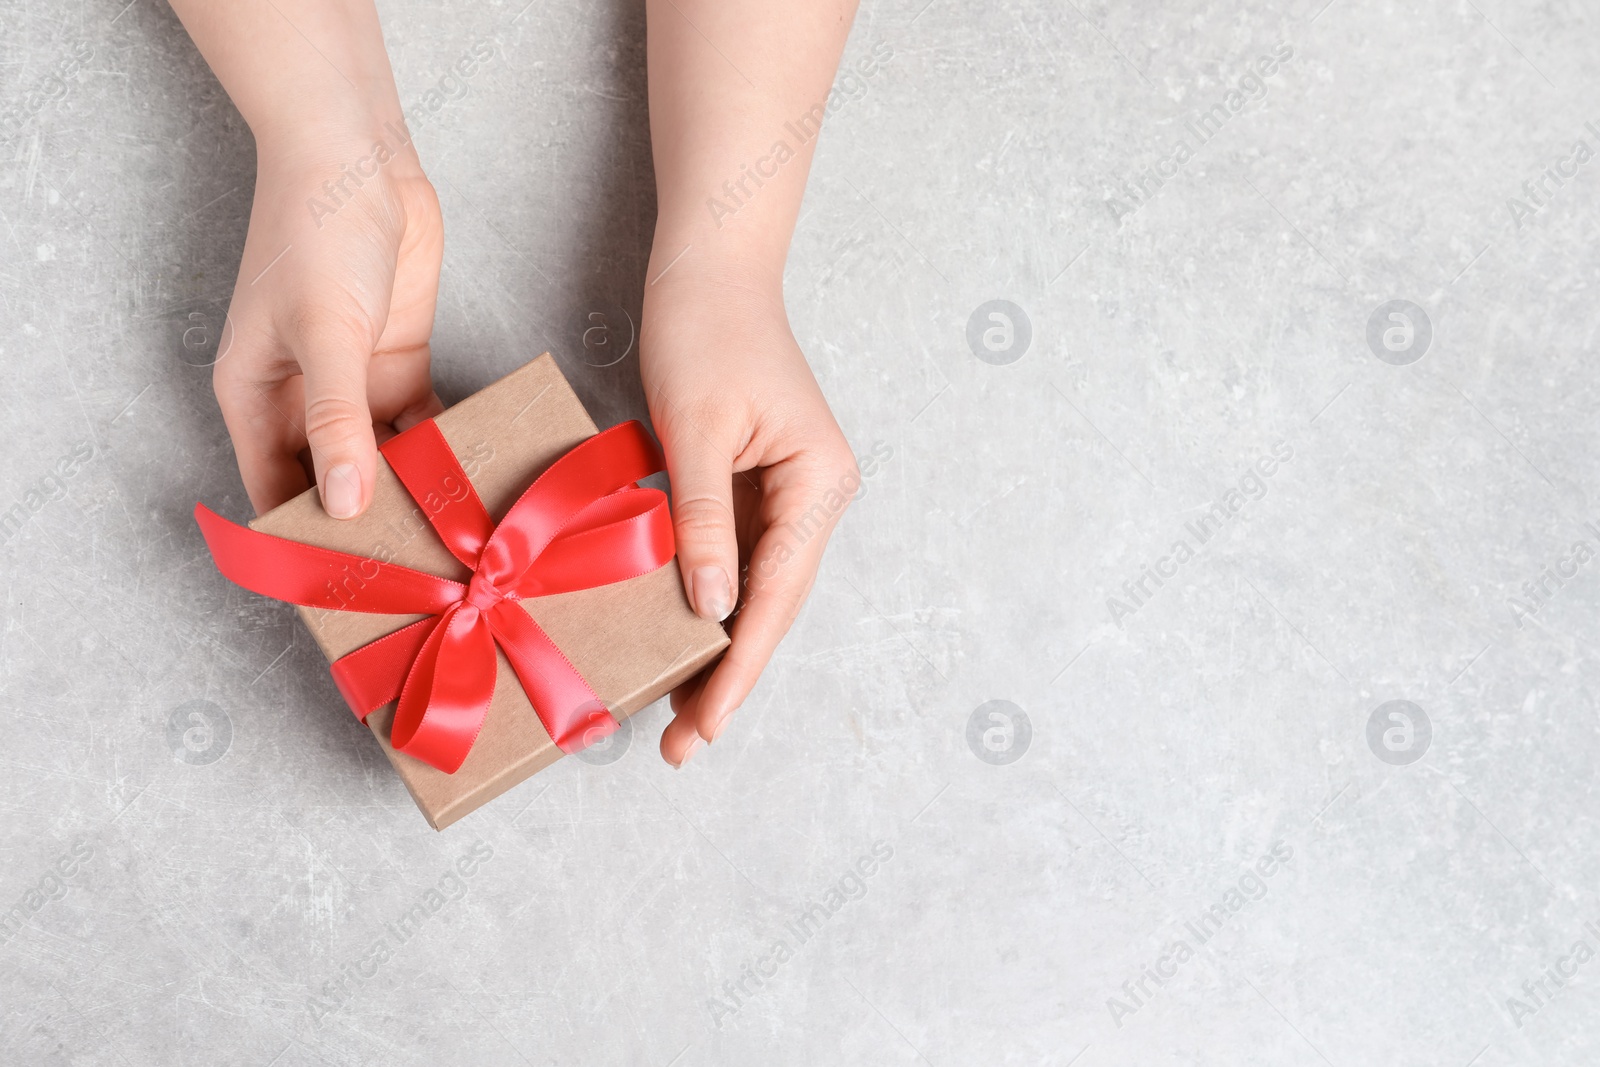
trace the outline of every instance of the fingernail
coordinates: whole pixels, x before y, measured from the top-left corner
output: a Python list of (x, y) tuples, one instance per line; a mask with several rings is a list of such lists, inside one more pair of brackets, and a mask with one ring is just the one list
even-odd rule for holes
[(340, 464), (330, 469), (323, 478), (322, 496), (325, 509), (330, 516), (339, 519), (346, 519), (355, 516), (360, 507), (360, 478), (356, 467), (351, 464)]
[(695, 736), (678, 763), (673, 766), (679, 770), (699, 748), (703, 747), (704, 740)]
[(725, 620), (732, 611), (732, 594), (730, 582), (726, 574), (719, 566), (701, 566), (692, 572), (693, 596), (697, 613), (703, 617), (718, 622)]
[(712, 742), (718, 740), (730, 720), (733, 713), (738, 708), (733, 708), (724, 713), (717, 721), (712, 729)]

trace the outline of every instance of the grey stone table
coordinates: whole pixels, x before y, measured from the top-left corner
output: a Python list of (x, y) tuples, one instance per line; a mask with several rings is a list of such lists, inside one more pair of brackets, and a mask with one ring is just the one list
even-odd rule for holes
[[(248, 512), (207, 372), (245, 233), (254, 159), (247, 132), (164, 4), (9, 2), (0, 54), (0, 346), (4, 347), (0, 810), (0, 1060), (8, 1064), (848, 1064), (1584, 1065), (1600, 1062), (1600, 845), (1596, 817), (1600, 476), (1595, 365), (1600, 127), (1593, 8), (1567, 3), (1141, 5), (913, 0), (862, 9), (846, 61), (887, 54), (871, 75), (841, 79), (786, 277), (795, 330), (871, 478), (840, 529), (811, 600), (734, 729), (677, 773), (654, 752), (666, 708), (648, 709), (610, 763), (568, 760), (440, 835), (428, 830), (371, 740), (350, 718), (291, 610), (229, 587), (211, 568), (188, 512), (199, 498), (237, 518)], [(643, 414), (635, 354), (603, 367), (583, 330), (637, 318), (653, 208), (638, 4), (383, 4), (402, 96), (429, 109), (417, 132), (450, 232), (435, 341), (441, 394), (454, 401), (548, 347), (601, 424)], [(465, 82), (442, 81), (458, 55), (486, 42), (493, 55)]]

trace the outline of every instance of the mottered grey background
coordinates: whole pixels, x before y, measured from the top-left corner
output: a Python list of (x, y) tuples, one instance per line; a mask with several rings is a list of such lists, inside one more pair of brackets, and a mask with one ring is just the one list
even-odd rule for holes
[[(189, 514), (195, 500), (249, 514), (208, 379), (247, 223), (254, 164), (250, 135), (163, 3), (7, 1), (0, 55), (0, 347), (4, 350), (0, 821), (0, 1061), (23, 1064), (936, 1064), (1586, 1065), (1600, 1062), (1600, 853), (1595, 792), (1600, 449), (1595, 368), (1600, 112), (1595, 11), (1577, 2), (1143, 4), (867, 0), (852, 36), (785, 279), (795, 330), (859, 457), (878, 456), (791, 635), (726, 736), (675, 773), (654, 750), (667, 709), (648, 709), (607, 753), (563, 762), (440, 835), (431, 831), (338, 695), (291, 609), (233, 589), (214, 572)], [(455, 401), (548, 347), (601, 424), (643, 414), (633, 335), (654, 213), (639, 4), (383, 2), (402, 100), (428, 109), (415, 131), (448, 228), (434, 352), (441, 395)], [(440, 84), (458, 57), (487, 42), (492, 54), (468, 79)]]

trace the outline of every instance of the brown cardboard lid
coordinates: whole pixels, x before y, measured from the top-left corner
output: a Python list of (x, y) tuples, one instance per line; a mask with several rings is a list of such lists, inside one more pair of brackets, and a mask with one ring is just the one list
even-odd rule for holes
[[(632, 714), (703, 669), (729, 645), (722, 626), (694, 615), (684, 592), (675, 560), (652, 573), (608, 586), (520, 602), (620, 719)], [(498, 521), (532, 481), (555, 460), (598, 430), (548, 352), (440, 414), (435, 420), (492, 517)], [(431, 825), (440, 830), (553, 762), (562, 755), (540, 722), (503, 654), (497, 651), (498, 675), (485, 725), (463, 765), (452, 776), (390, 747), (393, 704), (368, 715), (368, 724)], [(466, 582), (471, 573), (441, 544), (418, 505), (380, 455), (372, 505), (358, 520), (333, 520), (323, 511), (315, 487), (250, 523), (255, 530), (329, 549), (366, 556), (386, 556), (392, 563)], [(299, 614), (330, 662), (421, 617), (300, 608)], [(354, 599), (360, 597), (360, 575), (352, 574), (343, 586)], [(348, 714), (347, 708), (332, 707), (329, 714)]]

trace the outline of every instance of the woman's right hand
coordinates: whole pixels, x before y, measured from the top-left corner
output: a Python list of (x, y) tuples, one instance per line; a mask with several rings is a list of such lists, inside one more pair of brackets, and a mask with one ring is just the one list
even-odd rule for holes
[(326, 512), (339, 519), (364, 512), (373, 495), (378, 442), (443, 410), (431, 384), (429, 347), (443, 248), (442, 220), (436, 195), (398, 123), (368, 130), (297, 130), (288, 136), (258, 134), (258, 175), (248, 234), (214, 374), (214, 386), (250, 499), (258, 515), (307, 489), (313, 474)]

